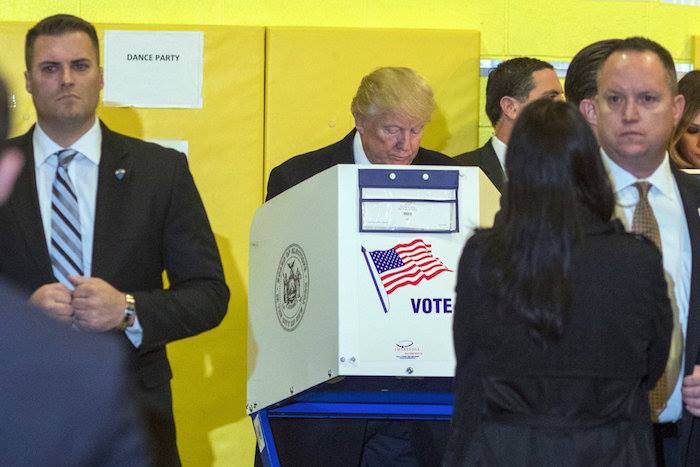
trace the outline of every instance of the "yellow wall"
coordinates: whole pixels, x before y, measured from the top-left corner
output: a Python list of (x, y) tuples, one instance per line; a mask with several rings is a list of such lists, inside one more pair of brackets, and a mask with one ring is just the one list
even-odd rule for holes
[[(477, 30), (481, 32), (481, 58), (506, 58), (519, 55), (529, 55), (552, 60), (569, 60), (578, 49), (590, 42), (612, 36), (646, 35), (664, 44), (678, 61), (700, 65), (700, 38), (693, 49), (691, 36), (700, 36), (700, 8), (663, 4), (658, 1), (550, 0), (343, 0), (200, 0), (195, 5), (189, 0), (3, 0), (0, 10), (0, 21), (36, 21), (48, 15), (60, 12), (76, 14), (96, 23), (213, 25), (299, 26), (444, 29)], [(215, 230), (222, 231), (236, 223), (235, 232), (223, 247), (225, 265), (234, 294), (230, 315), (218, 331), (174, 345), (170, 351), (176, 374), (174, 389), (181, 452), (185, 466), (226, 465), (251, 465), (253, 440), (249, 422), (243, 413), (245, 380), (244, 355), (247, 322), (245, 312), (247, 244), (245, 238), (251, 214), (250, 205), (263, 196), (259, 189), (241, 198), (245, 212), (233, 218), (229, 210), (217, 203), (218, 190), (207, 188), (219, 186), (224, 172), (196, 163), (193, 168), (196, 178), (208, 180), (202, 190)], [(228, 363), (221, 354), (214, 355), (215, 373), (219, 381), (214, 393), (216, 408), (210, 412), (212, 405), (200, 401), (213, 396), (196, 384), (190, 385), (177, 375), (194, 374), (197, 369), (211, 367), (199, 360), (199, 349), (214, 342), (218, 343), (229, 341)], [(486, 135), (488, 122), (482, 119), (480, 133)], [(241, 131), (240, 126), (232, 125), (231, 132)], [(6, 52), (21, 57), (21, 50)]]
[(475, 31), (337, 28), (301, 28), (269, 27), (267, 31), (265, 129), (265, 173), (291, 157), (336, 142), (346, 135), (355, 125), (349, 107), (361, 78), (376, 68), (385, 65), (410, 67), (424, 76), (433, 89), (436, 108), (424, 130), (421, 146), (449, 154), (457, 154), (461, 148), (475, 145), (478, 110), (479, 33)]
[[(257, 0), (201, 0), (194, 9), (189, 0), (125, 0), (120, 2), (103, 0), (4, 0), (5, 5), (0, 10), (0, 20), (35, 20), (59, 10), (80, 15), (94, 22), (260, 25), (265, 26), (323, 26), (377, 28), (416, 28), (477, 30), (481, 32), (481, 58), (508, 58), (513, 56), (528, 55), (550, 60), (568, 60), (581, 48), (592, 41), (615, 36), (646, 35), (658, 41), (668, 48), (677, 61), (691, 63), (693, 53), (691, 36), (700, 34), (700, 8), (662, 3), (658, 0), (422, 0)], [(490, 124), (482, 113), (479, 123), (479, 141), (483, 142), (491, 133)]]
[(271, 26), (275, 25), (457, 29), (477, 29), (482, 33), (482, 55), (486, 57), (501, 57), (524, 54), (547, 58), (569, 58), (581, 47), (592, 41), (612, 36), (647, 35), (663, 43), (678, 60), (691, 61), (691, 35), (700, 33), (700, 8), (666, 4), (659, 1), (587, 0), (354, 0), (199, 0), (195, 8), (190, 0), (31, 0), (4, 0), (0, 13), (0, 21), (33, 21), (60, 11), (80, 15), (93, 22), (124, 23), (251, 25)]
[[(250, 219), (262, 200), (263, 163), (264, 45), (265, 29), (261, 27), (219, 26), (199, 26), (191, 28), (204, 31), (204, 52), (203, 109), (158, 109), (98, 107), (98, 116), (113, 130), (143, 139), (161, 138), (186, 140), (189, 145), (189, 165), (206, 207), (221, 255), (227, 282), (232, 292), (227, 317), (217, 329), (198, 336), (169, 344), (167, 349), (175, 376), (172, 383), (175, 416), (182, 461), (187, 466), (251, 464), (254, 441), (250, 420), (245, 414), (247, 301), (247, 250)], [(32, 23), (0, 23), (0, 64), (16, 96), (13, 111), (14, 134), (24, 133), (35, 120), (35, 112), (29, 95), (23, 89), (23, 62), (22, 51), (25, 33)], [(105, 29), (129, 29), (129, 25), (110, 25), (95, 23), (99, 34)], [(148, 25), (148, 29), (173, 30), (173, 26)]]

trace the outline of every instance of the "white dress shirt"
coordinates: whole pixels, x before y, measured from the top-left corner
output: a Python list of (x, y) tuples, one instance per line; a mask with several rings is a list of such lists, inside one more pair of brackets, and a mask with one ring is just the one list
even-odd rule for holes
[(356, 131), (354, 136), (353, 143), (353, 155), (355, 164), (370, 165), (373, 163), (368, 159), (366, 154), (362, 145), (361, 137), (360, 133)]
[[(102, 134), (98, 119), (95, 119), (94, 125), (69, 148), (79, 151), (68, 166), (68, 174), (78, 199), (83, 259), (83, 270), (86, 277), (91, 276), (95, 212), (99, 167), (101, 156)], [(52, 140), (37, 122), (33, 135), (33, 146), (37, 192), (47, 248), (51, 246), (51, 200), (52, 186), (56, 175), (57, 163), (57, 158), (51, 156), (64, 149)], [(134, 324), (125, 332), (135, 347), (140, 347), (143, 331), (136, 317)]]
[(490, 141), (499, 161), (501, 166), (505, 175), (505, 160), (507, 148), (507, 145), (494, 135), (490, 138)]
[[(662, 248), (663, 264), (668, 285), (671, 304), (680, 321), (683, 336), (686, 336), (688, 313), (691, 270), (691, 247), (689, 233), (681, 197), (671, 170), (667, 152), (663, 161), (653, 174), (644, 179), (652, 184), (647, 196), (659, 226)], [(622, 221), (628, 231), (631, 227), (634, 210), (639, 198), (638, 190), (632, 185), (639, 180), (618, 165), (601, 149), (602, 158), (611, 180), (616, 197), (615, 215)], [(681, 370), (672, 395), (665, 408), (659, 416), (659, 422), (675, 422), (681, 418), (683, 405), (681, 391), (684, 363), (684, 351), (680, 366)]]

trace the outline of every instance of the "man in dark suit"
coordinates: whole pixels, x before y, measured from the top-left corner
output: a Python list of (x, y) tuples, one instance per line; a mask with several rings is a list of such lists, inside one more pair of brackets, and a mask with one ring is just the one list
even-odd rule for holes
[[(594, 97), (582, 100), (579, 107), (597, 133), (603, 160), (608, 170), (617, 199), (616, 214), (628, 228), (657, 238), (662, 253), (672, 306), (674, 310), (676, 339), (672, 339), (672, 348), (665, 373), (654, 393), (662, 390), (661, 404), (654, 404), (655, 437), (659, 465), (674, 466), (687, 465), (694, 415), (700, 407), (700, 376), (694, 376), (693, 371), (700, 345), (700, 251), (697, 247), (700, 243), (700, 183), (671, 165), (666, 147), (683, 112), (685, 98), (677, 92), (675, 65), (669, 52), (657, 43), (646, 38), (632, 37), (614, 43), (601, 63), (597, 75), (597, 93)], [(657, 228), (646, 232), (642, 227), (642, 211), (651, 212)]]
[(441, 153), (420, 147), (423, 128), (428, 121), (435, 105), (431, 88), (423, 78), (411, 69), (398, 67), (384, 67), (376, 70), (363, 78), (350, 108), (355, 121), (355, 128), (341, 140), (323, 148), (293, 157), (272, 170), (268, 182), (266, 201), (322, 171), (339, 164), (455, 165), (449, 157)]
[[(421, 76), (409, 68), (385, 67), (374, 71), (363, 78), (351, 106), (356, 127), (340, 141), (321, 149), (293, 157), (272, 170), (268, 183), (267, 196), (269, 200), (327, 168), (340, 164), (453, 165), (452, 159), (446, 155), (420, 147), (422, 132), (435, 106), (432, 90)], [(309, 419), (305, 420), (273, 419), (272, 426), (280, 460), (285, 465), (326, 466), (338, 465), (387, 466), (404, 466), (435, 465), (442, 455), (448, 432), (448, 422), (414, 422), (406, 421)], [(258, 456), (255, 464), (261, 464)]]
[[(141, 420), (138, 416), (124, 356), (113, 336), (77, 333), (55, 323), (27, 305), (25, 296), (0, 278), (0, 363), (0, 464), (5, 465), (66, 465), (145, 466), (149, 464)], [(23, 165), (23, 155), (15, 148), (0, 149), (0, 207), (8, 199)], [(0, 142), (4, 142), (9, 124), (6, 88), (0, 78)]]
[(526, 57), (519, 57), (501, 62), (489, 75), (486, 88), (486, 113), (494, 128), (494, 136), (482, 147), (454, 157), (457, 164), (465, 166), (479, 166), (486, 175), (501, 193), (505, 182), (505, 154), (512, 130), (518, 115), (529, 102), (540, 98), (561, 99), (562, 89), (558, 78), (551, 64), (537, 59)]
[[(146, 419), (158, 465), (179, 465), (170, 388), (171, 371), (165, 352), (165, 343), (197, 334), (218, 325), (225, 313), (229, 297), (216, 244), (202, 203), (182, 153), (112, 132), (95, 117), (102, 82), (97, 35), (92, 25), (72, 15), (56, 15), (43, 20), (28, 31), (26, 39), (26, 89), (31, 93), (37, 113), (37, 124), (27, 133), (9, 142), (26, 154), (26, 165), (6, 206), (0, 210), (0, 240), (4, 253), (0, 259), (0, 272), (31, 293), (31, 303), (58, 321), (86, 332), (115, 332), (132, 356), (134, 373), (139, 383), (138, 398)], [(162, 272), (167, 271), (170, 288), (163, 290)]]

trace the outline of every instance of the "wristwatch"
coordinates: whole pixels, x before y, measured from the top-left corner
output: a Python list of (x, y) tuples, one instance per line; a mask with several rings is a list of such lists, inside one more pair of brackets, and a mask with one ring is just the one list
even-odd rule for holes
[(136, 316), (136, 309), (135, 300), (133, 296), (129, 294), (125, 294), (125, 299), (126, 303), (124, 311), (124, 315), (123, 319), (116, 329), (120, 331), (123, 331), (134, 324)]

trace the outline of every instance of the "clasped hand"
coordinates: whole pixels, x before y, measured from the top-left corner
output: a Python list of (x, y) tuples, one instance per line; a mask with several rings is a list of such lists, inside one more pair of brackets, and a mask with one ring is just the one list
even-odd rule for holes
[(72, 291), (59, 282), (47, 284), (37, 289), (30, 298), (30, 303), (41, 309), (48, 315), (62, 322), (71, 323), (83, 330), (97, 332), (112, 330), (119, 325), (123, 319), (125, 306), (125, 295), (100, 278), (79, 276), (70, 276), (69, 279), (75, 288)]

